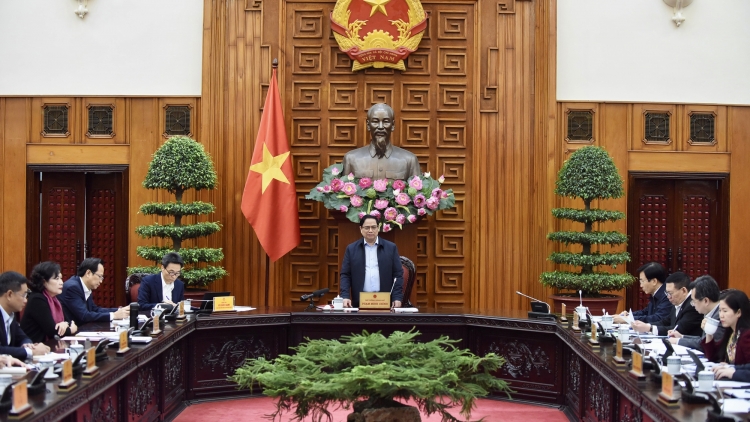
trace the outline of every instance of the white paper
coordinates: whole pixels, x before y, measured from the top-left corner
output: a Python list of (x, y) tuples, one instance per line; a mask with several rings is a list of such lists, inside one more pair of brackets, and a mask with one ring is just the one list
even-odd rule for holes
[(628, 315), (626, 316), (626, 320), (628, 323), (628, 324), (632, 325), (635, 320), (634, 319), (632, 309), (632, 307), (629, 311)]
[(396, 313), (417, 313), (418, 311), (418, 309), (413, 307), (409, 308), (393, 308), (393, 311)]
[(714, 382), (714, 387), (719, 388), (750, 388), (750, 383), (744, 382), (735, 381), (727, 380), (718, 380)]
[(12, 366), (14, 367), (7, 367), (0, 369), (0, 374), (9, 374), (13, 375), (20, 374), (25, 374), (28, 370), (24, 367)]
[(723, 393), (730, 395), (739, 399), (750, 399), (750, 390), (740, 389), (726, 389)]
[(256, 308), (248, 306), (236, 306), (235, 305), (234, 310), (238, 312), (247, 311), (251, 311), (256, 309)]
[(722, 409), (724, 413), (747, 413), (750, 409), (750, 402), (742, 399), (725, 399), (722, 404)]
[(34, 355), (33, 357), (33, 361), (38, 361), (42, 358), (51, 358), (55, 360), (65, 360), (70, 358), (69, 354), (65, 353), (57, 353), (51, 352), (53, 353), (48, 353), (44, 355)]

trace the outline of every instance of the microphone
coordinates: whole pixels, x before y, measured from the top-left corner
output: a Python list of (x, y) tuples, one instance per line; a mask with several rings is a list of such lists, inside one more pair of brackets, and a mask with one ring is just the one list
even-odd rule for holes
[(309, 294), (302, 295), (300, 298), (301, 301), (306, 301), (312, 298), (319, 297), (329, 292), (329, 288), (324, 288), (315, 291)]
[(524, 294), (518, 291), (516, 291), (517, 294), (530, 299), (534, 302), (531, 303), (532, 311), (527, 312), (529, 318), (545, 319), (555, 319), (554, 315), (550, 314), (550, 308), (547, 303), (532, 297)]
[(140, 308), (138, 302), (133, 302), (128, 306), (130, 307), (129, 312), (130, 310), (129, 317), (129, 327), (135, 329), (139, 328), (138, 327), (138, 316)]

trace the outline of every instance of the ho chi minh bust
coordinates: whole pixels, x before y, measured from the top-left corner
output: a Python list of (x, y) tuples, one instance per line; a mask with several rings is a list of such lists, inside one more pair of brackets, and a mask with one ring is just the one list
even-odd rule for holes
[(385, 103), (377, 103), (368, 110), (366, 124), (371, 137), (371, 145), (350, 151), (343, 157), (343, 175), (353, 173), (356, 178), (368, 177), (374, 179), (396, 179), (405, 180), (420, 173), (420, 167), (417, 157), (412, 153), (404, 149), (391, 145), (391, 135), (395, 127), (394, 120), (394, 110)]

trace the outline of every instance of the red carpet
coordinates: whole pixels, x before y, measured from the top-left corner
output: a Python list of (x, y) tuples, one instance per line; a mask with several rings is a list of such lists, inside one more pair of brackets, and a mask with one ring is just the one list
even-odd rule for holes
[[(210, 402), (192, 405), (176, 417), (175, 422), (203, 422), (207, 420), (218, 421), (226, 420), (233, 421), (269, 421), (270, 419), (263, 417), (275, 411), (274, 399), (266, 397), (259, 397)], [(471, 416), (472, 421), (484, 417), (486, 421), (521, 422), (534, 421), (557, 422), (568, 422), (567, 417), (560, 411), (554, 408), (509, 402), (484, 399), (477, 399), (477, 404)], [(339, 409), (333, 412), (333, 422), (346, 421), (346, 416), (352, 411)], [(436, 413), (429, 417), (422, 414), (422, 422), (440, 422), (441, 418)], [(293, 414), (284, 414), (282, 418), (283, 422), (291, 421)], [(460, 418), (459, 409), (449, 411), (455, 416)]]

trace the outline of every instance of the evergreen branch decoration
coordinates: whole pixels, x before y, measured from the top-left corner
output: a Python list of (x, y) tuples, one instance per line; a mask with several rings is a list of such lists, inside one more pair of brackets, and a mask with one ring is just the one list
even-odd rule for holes
[[(179, 252), (185, 263), (194, 264), (202, 262), (217, 262), (224, 259), (224, 255), (221, 248), (181, 248)], [(151, 261), (160, 261), (165, 254), (171, 252), (176, 252), (171, 248), (167, 247), (147, 246), (137, 246), (137, 255)]]
[(618, 211), (595, 209), (585, 210), (570, 208), (557, 208), (552, 210), (553, 216), (559, 219), (565, 219), (581, 223), (587, 223), (611, 221), (614, 222), (625, 218), (625, 213)]
[(620, 264), (630, 261), (629, 252), (592, 252), (591, 245), (602, 245), (619, 246), (627, 243), (627, 236), (617, 231), (593, 231), (593, 223), (609, 221), (614, 222), (625, 218), (624, 212), (591, 208), (591, 202), (596, 199), (606, 199), (619, 198), (624, 195), (623, 182), (611, 157), (602, 147), (586, 146), (575, 151), (564, 164), (558, 174), (555, 193), (561, 196), (583, 199), (584, 209), (568, 208), (556, 208), (551, 211), (555, 218), (572, 221), (585, 224), (583, 232), (567, 231), (550, 232), (547, 239), (569, 245), (582, 245), (581, 252), (553, 252), (548, 259), (557, 264), (564, 264), (582, 267), (579, 273), (561, 271), (545, 272), (540, 275), (540, 282), (546, 286), (566, 290), (582, 290), (585, 295), (592, 296), (603, 290), (619, 290), (632, 284), (635, 278), (628, 274), (615, 274), (595, 271), (597, 266), (606, 265), (615, 268)]
[(229, 378), (241, 388), (252, 388), (255, 383), (261, 386), (265, 395), (277, 398), (275, 417), (294, 408), (295, 420), (301, 420), (310, 415), (313, 420), (332, 419), (328, 407), (334, 405), (348, 409), (353, 404), (358, 406), (365, 404), (374, 408), (383, 406), (395, 399), (415, 401), (420, 410), (428, 414), (439, 413), (444, 421), (459, 421), (445, 410), (452, 406), (461, 405), (461, 415), (469, 418), (476, 397), (485, 396), (492, 392), (505, 392), (510, 397), (511, 391), (505, 382), (491, 375), (504, 364), (505, 359), (492, 353), (480, 358), (467, 350), (455, 348), (457, 341), (444, 337), (425, 343), (414, 343), (419, 331), (412, 330), (408, 332), (395, 332), (387, 337), (379, 333), (370, 334), (366, 331), (336, 340), (309, 340), (294, 349), (295, 355), (281, 355), (271, 361), (261, 358), (249, 360)]
[(206, 222), (202, 222), (190, 225), (176, 226), (172, 224), (168, 225), (161, 225), (157, 223), (147, 226), (140, 226), (135, 229), (136, 233), (145, 238), (152, 238), (152, 237), (176, 239), (180, 240), (191, 239), (210, 235), (220, 230), (220, 226), (218, 223)]
[(222, 226), (217, 222), (200, 222), (193, 224), (182, 224), (182, 217), (211, 214), (216, 210), (213, 204), (200, 201), (182, 202), (183, 194), (188, 190), (214, 189), (217, 184), (217, 177), (212, 159), (202, 145), (189, 137), (175, 136), (168, 139), (153, 155), (143, 186), (148, 189), (163, 189), (175, 195), (175, 202), (147, 202), (140, 207), (141, 214), (173, 217), (173, 222), (166, 224), (158, 223), (136, 227), (136, 233), (144, 238), (166, 238), (172, 241), (172, 245), (162, 246), (142, 246), (137, 248), (137, 255), (157, 264), (153, 267), (148, 266), (128, 267), (128, 274), (143, 273), (158, 273), (160, 261), (165, 253), (174, 251), (180, 253), (186, 264), (180, 277), (188, 287), (204, 287), (214, 281), (228, 275), (223, 267), (204, 264), (223, 260), (224, 256), (221, 248), (182, 248), (182, 241), (208, 236), (219, 231)]
[(143, 215), (173, 216), (200, 215), (213, 213), (216, 210), (213, 204), (198, 201), (190, 203), (179, 203), (177, 202), (161, 203), (150, 202), (142, 205), (139, 210)]
[(588, 241), (591, 244), (602, 244), (617, 245), (625, 243), (628, 239), (626, 235), (616, 231), (601, 232), (597, 231), (589, 233), (572, 231), (561, 231), (557, 232), (549, 233), (547, 237), (549, 240), (558, 241), (566, 244), (581, 244)]

